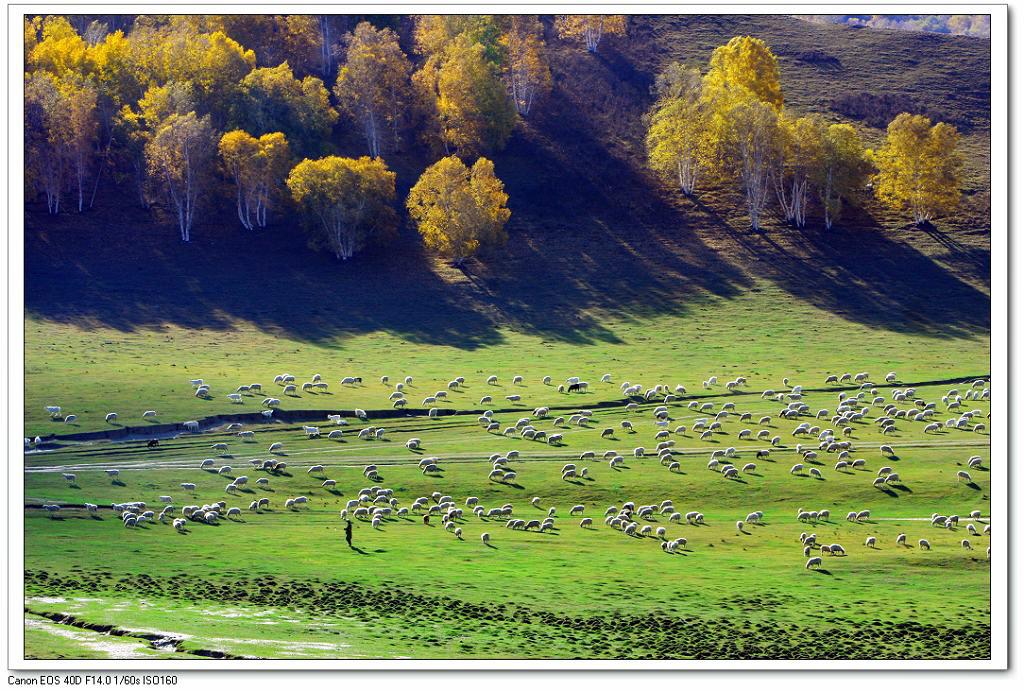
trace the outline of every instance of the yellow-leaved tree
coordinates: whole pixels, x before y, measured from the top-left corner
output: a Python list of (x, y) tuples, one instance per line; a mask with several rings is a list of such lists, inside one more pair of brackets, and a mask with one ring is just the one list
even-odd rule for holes
[(778, 117), (778, 154), (773, 161), (772, 178), (777, 198), (785, 220), (800, 229), (806, 225), (806, 211), (811, 189), (811, 183), (822, 166), (823, 144), (826, 128), (824, 121), (815, 114), (796, 118), (783, 110)]
[(495, 175), (493, 163), (485, 158), (479, 158), (470, 169), (457, 156), (448, 156), (427, 168), (409, 193), (406, 205), (427, 247), (458, 266), (482, 247), (505, 244), (507, 237), (504, 227), (512, 214), (506, 206), (508, 198), (502, 182)]
[(745, 200), (752, 230), (761, 230), (760, 220), (772, 188), (772, 175), (782, 151), (777, 112), (770, 104), (754, 99), (739, 101), (725, 114), (728, 127), (724, 149), (727, 154), (725, 161), (730, 166), (733, 176), (739, 181)]
[(745, 199), (752, 229), (760, 230), (760, 220), (772, 188), (773, 174), (778, 171), (785, 148), (785, 141), (779, 125), (779, 115), (783, 102), (777, 60), (764, 41), (749, 36), (735, 37), (712, 53), (708, 70), (703, 79), (702, 96), (708, 110), (708, 146), (712, 152), (710, 156), (712, 176), (722, 180), (738, 182)]
[(726, 45), (716, 48), (712, 54), (708, 71), (705, 77), (705, 86), (708, 96), (722, 103), (721, 108), (727, 108), (739, 101), (753, 98), (768, 104), (778, 110), (783, 106), (783, 100), (779, 69), (776, 57), (766, 43), (760, 39), (749, 36), (733, 37)]
[(339, 70), (334, 90), (340, 109), (361, 126), (371, 156), (380, 156), (385, 147), (393, 150), (399, 147), (401, 130), (406, 121), (406, 114), (411, 102), (410, 74), (412, 70), (411, 64), (399, 45), (398, 36), (389, 29), (376, 29), (367, 22), (361, 22), (347, 38), (345, 63)]
[(916, 224), (921, 225), (956, 208), (960, 201), (962, 158), (957, 148), (959, 135), (954, 126), (941, 122), (934, 124), (926, 116), (901, 113), (888, 126), (886, 139), (882, 147), (870, 155), (878, 171), (874, 178), (875, 196), (892, 209), (909, 212)]
[(485, 46), (473, 39), (470, 33), (462, 33), (453, 39), (440, 53), (431, 56), (413, 78), (421, 105), (447, 154), (453, 150), (465, 155), (502, 149), (509, 137), (515, 124), (516, 112), (501, 81), (498, 66), (488, 59)]
[(271, 201), (283, 181), (290, 165), (290, 152), (285, 134), (278, 132), (265, 134), (257, 138), (242, 130), (234, 130), (223, 134), (219, 144), (219, 152), (225, 169), (235, 181), (237, 193), (236, 207), (239, 219), (245, 228), (251, 230), (255, 227), (266, 227), (268, 209)]
[(70, 143), (73, 138), (70, 114), (66, 98), (60, 87), (60, 81), (49, 72), (39, 71), (25, 77), (25, 170), (26, 184), (45, 193), (49, 214), (59, 214), (66, 180)]
[(543, 27), (538, 17), (534, 15), (512, 15), (500, 18), (503, 31), (499, 39), (499, 43), (503, 49), (503, 76), (513, 103), (518, 114), (524, 118), (528, 115), (533, 105), (551, 90), (551, 76), (543, 36)]
[(289, 142), (303, 155), (323, 150), (338, 116), (337, 111), (331, 106), (328, 92), (319, 78), (307, 76), (300, 80), (295, 77), (289, 64), (285, 62), (276, 67), (252, 69), (238, 84), (238, 97), (235, 103), (231, 120), (235, 127), (259, 134), (278, 131), (285, 133)]
[(397, 214), (392, 205), (395, 195), (395, 173), (390, 171), (382, 160), (364, 156), (357, 159), (330, 156), (314, 160), (304, 159), (291, 170), (286, 182), (293, 198), (311, 218), (312, 245), (326, 247), (339, 259), (348, 260), (368, 243), (385, 241), (397, 229)]
[(586, 48), (589, 52), (596, 53), (602, 38), (606, 35), (625, 35), (627, 31), (627, 19), (625, 15), (560, 15), (556, 17), (555, 26), (560, 38), (577, 40), (582, 39)]
[(182, 240), (188, 243), (197, 212), (199, 198), (204, 186), (209, 164), (216, 147), (216, 140), (209, 116), (197, 117), (193, 111), (183, 115), (173, 114), (157, 127), (145, 145), (145, 153), (150, 179), (166, 193), (177, 219)]
[(695, 192), (699, 174), (709, 165), (712, 149), (709, 133), (709, 104), (702, 97), (702, 82), (699, 70), (685, 68), (676, 63), (669, 66), (656, 80), (657, 102), (648, 117), (648, 129), (646, 140), (649, 161), (652, 168), (666, 177), (676, 180), (682, 192), (689, 196)]
[(855, 198), (863, 192), (871, 172), (871, 165), (856, 129), (848, 123), (831, 124), (824, 133), (821, 143), (821, 161), (815, 181), (820, 201), (824, 211), (824, 221), (826, 229), (831, 229), (834, 221), (840, 216), (844, 202)]

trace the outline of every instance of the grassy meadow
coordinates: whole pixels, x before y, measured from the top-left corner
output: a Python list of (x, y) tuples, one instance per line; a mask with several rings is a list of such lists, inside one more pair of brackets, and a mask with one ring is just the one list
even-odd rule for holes
[[(793, 420), (754, 424), (780, 407), (754, 393), (723, 394), (720, 387), (700, 402), (732, 403), (755, 419), (744, 423), (729, 415), (722, 432), (702, 441), (691, 432), (673, 435), (680, 471), (669, 471), (653, 454), (653, 404), (600, 409), (587, 427), (554, 427), (555, 411), (537, 427), (565, 434), (560, 446), (485, 432), (474, 414), (387, 420), (384, 440), (359, 441), (353, 419), (340, 440), (306, 439), (299, 424), (256, 425), (251, 443), (221, 429), (166, 441), (153, 450), (141, 442), (68, 444), (26, 455), (27, 609), (34, 616), (70, 615), (81, 622), (144, 633), (175, 641), (173, 653), (271, 657), (702, 657), (984, 657), (987, 644), (988, 594), (987, 536), (971, 537), (973, 550), (961, 548), (966, 522), (953, 531), (929, 526), (931, 513), (989, 513), (987, 435), (961, 430), (924, 434), (922, 423), (900, 423), (898, 432), (883, 437), (872, 422), (858, 423), (850, 439), (866, 465), (854, 471), (833, 470), (835, 453), (805, 465), (821, 469), (821, 479), (790, 471), (798, 457)], [(345, 547), (339, 511), (366, 486), (392, 487), (401, 506), (440, 490), (461, 505), (472, 495), (488, 508), (511, 502), (514, 518), (543, 518), (553, 506), (557, 528), (550, 532), (508, 530), (502, 520), (470, 515), (457, 522), (464, 539), (416, 516), (387, 518), (379, 528), (355, 520), (354, 552)], [(226, 500), (244, 513), (215, 525), (191, 524), (183, 536), (160, 522), (126, 530), (108, 509), (91, 515), (77, 506), (139, 500), (154, 506), (164, 493), (178, 505)], [(630, 537), (603, 524), (605, 509), (628, 499), (645, 504), (671, 499), (679, 512), (702, 511), (705, 526), (670, 523), (666, 513), (648, 522), (688, 541), (683, 552), (666, 555), (656, 537)], [(706, 467), (711, 451), (734, 445), (743, 464), (768, 443), (735, 439), (746, 425), (785, 439), (752, 471), (733, 481)], [(823, 570), (805, 569), (799, 533), (815, 532), (823, 544), (841, 543), (849, 555), (825, 559)], [(488, 454), (519, 450), (513, 483), (490, 482)], [(669, 403), (673, 426), (691, 424), (700, 415), (684, 401)], [(798, 508), (830, 509), (831, 518), (811, 525), (795, 520)], [(248, 460), (271, 457), (288, 464), (280, 474), (255, 471)], [(562, 481), (561, 466), (568, 461), (588, 465), (588, 479)], [(871, 482), (884, 464), (899, 472), (902, 481), (877, 489)], [(955, 479), (973, 454), (985, 459), (968, 484)], [(814, 410), (835, 400), (837, 389), (809, 394), (804, 401)], [(440, 473), (425, 476), (417, 465), (423, 455), (440, 456)], [(622, 468), (610, 469), (601, 454), (611, 449), (627, 457)], [(596, 527), (583, 529), (569, 510), (578, 503)], [(925, 386), (917, 394), (928, 400), (940, 398), (950, 386)], [(763, 525), (734, 525), (753, 510), (765, 511)], [(232, 467), (226, 474), (198, 468), (203, 457)], [(243, 473), (251, 479), (241, 491), (226, 493), (225, 484)], [(285, 497), (307, 495), (309, 507), (284, 509)], [(371, 484), (361, 473), (368, 462), (380, 467), (380, 481)], [(847, 512), (870, 509), (872, 518), (858, 524), (845, 520)], [(531, 411), (495, 413), (503, 427)], [(37, 507), (54, 502), (67, 507), (53, 519)], [(265, 495), (271, 508), (251, 513), (247, 503)], [(948, 580), (955, 573), (957, 604), (950, 610)], [(895, 460), (877, 450), (882, 442), (895, 445)], [(910, 546), (897, 548), (894, 537), (903, 531)], [(422, 441), (414, 452), (403, 445), (412, 436)], [(635, 434), (620, 429), (623, 419), (634, 421)], [(599, 457), (582, 463), (578, 456), (589, 449)], [(917, 548), (921, 536), (933, 544), (930, 552)], [(868, 534), (877, 537), (877, 549), (863, 546)], [(635, 459), (631, 451), (642, 444), (648, 455)], [(182, 481), (196, 483), (195, 493), (180, 490)], [(281, 441), (285, 448), (271, 455), (268, 444)], [(48, 628), (35, 627), (32, 638), (46, 637)], [(224, 441), (229, 451), (215, 452), (210, 445)], [(327, 478), (337, 481), (334, 490), (320, 487)], [(120, 469), (115, 483), (103, 471)], [(487, 385), (467, 383), (474, 393)]]

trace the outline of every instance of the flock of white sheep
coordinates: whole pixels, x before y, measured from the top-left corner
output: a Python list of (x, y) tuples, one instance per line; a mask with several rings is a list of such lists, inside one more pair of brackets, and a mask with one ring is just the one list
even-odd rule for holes
[[(893, 433), (903, 423), (922, 422), (925, 435), (947, 430), (984, 432), (981, 409), (964, 410), (968, 402), (990, 399), (985, 380), (973, 381), (966, 390), (951, 389), (938, 401), (924, 400), (914, 388), (898, 388), (894, 371), (885, 376), (888, 398), (865, 372), (827, 376), (825, 385), (857, 384), (856, 392), (839, 391), (835, 409), (812, 409), (804, 402), (805, 388), (783, 379), (784, 390), (764, 389), (759, 398), (783, 404), (775, 418), (800, 421), (789, 436), (814, 441), (794, 444), (799, 461), (791, 467), (788, 474), (824, 480), (819, 460), (823, 454), (834, 457), (833, 472), (847, 475), (866, 468), (868, 460), (860, 457), (853, 438), (858, 426), (873, 422), (884, 436)], [(686, 386), (658, 384), (651, 387), (625, 381), (620, 384), (626, 415), (638, 416), (649, 403), (654, 447), (635, 446), (629, 455), (636, 459), (655, 458), (671, 473), (681, 472), (681, 459), (694, 451), (679, 452), (675, 448), (678, 439), (705, 440), (735, 433), (737, 442), (761, 440), (768, 446), (754, 450), (755, 460), (770, 459), (772, 452), (783, 448), (782, 435), (772, 433), (772, 415), (758, 415), (738, 409), (735, 399), (720, 404), (696, 399), (686, 401)], [(467, 519), (452, 497), (438, 490), (401, 507), (392, 489), (376, 484), (363, 489), (341, 509), (341, 518), (364, 521), (379, 529), (390, 519), (420, 515), (426, 524), (436, 515), (445, 529), (461, 540)], [(605, 510), (604, 524), (628, 537), (655, 538), (666, 553), (675, 553), (688, 545), (685, 537), (668, 535), (672, 525), (704, 525), (704, 513), (677, 511), (671, 498), (649, 503), (626, 500)], [(564, 445), (568, 430), (592, 428), (596, 415), (588, 409), (553, 415), (551, 406), (541, 406), (510, 424), (502, 424), (492, 409), (479, 414), (476, 419), (486, 433), (556, 446)], [(126, 528), (134, 528), (145, 522), (170, 523), (177, 532), (186, 533), (190, 525), (241, 517), (243, 511), (222, 500), (176, 508), (168, 495), (158, 497), (163, 508), (157, 514), (140, 500), (113, 504), (110, 509), (119, 514)], [(473, 496), (465, 498), (465, 508), (484, 521), (501, 519), (510, 530), (556, 531), (557, 507), (550, 507), (545, 518), (519, 518), (511, 502), (487, 509)], [(712, 451), (706, 468), (733, 482), (757, 473), (757, 463), (739, 460), (751, 450), (731, 446)], [(491, 454), (486, 481), (514, 485), (521, 472), (510, 465), (521, 459), (519, 450)], [(822, 556), (846, 555), (843, 545), (818, 543), (816, 534), (801, 533), (800, 540), (808, 569), (822, 566)], [(455, 376), (446, 386), (421, 400), (430, 417), (437, 417), (450, 392), (463, 392), (467, 380)], [(560, 470), (561, 480), (577, 482), (592, 479), (586, 461), (596, 462), (599, 452), (582, 451), (577, 462), (565, 463)], [(341, 414), (329, 414), (326, 422), (336, 428), (323, 435), (319, 426), (302, 425), (302, 435), (309, 439), (339, 440), (348, 421)], [(288, 464), (281, 459), (251, 459), (252, 472), (267, 472), (254, 483), (267, 487), (273, 474), (283, 472)], [(387, 399), (394, 408), (405, 408), (414, 379), (408, 376), (395, 383)], [(643, 422), (633, 418), (602, 429), (601, 438), (638, 434)], [(878, 489), (902, 485), (900, 474), (887, 464), (870, 481)], [(337, 492), (337, 481), (325, 476), (326, 465), (311, 465), (306, 475), (316, 478), (320, 488)], [(754, 510), (735, 522), (738, 534), (750, 534), (744, 528), (761, 525), (766, 514)], [(627, 470), (626, 455), (609, 449), (601, 454), (612, 471)], [(796, 520), (807, 523), (830, 522), (829, 510), (809, 511), (800, 508)], [(425, 456), (417, 463), (423, 474), (442, 476), (439, 456)], [(565, 394), (588, 391), (590, 383), (572, 376), (556, 388)], [(384, 428), (365, 425), (353, 434), (360, 440), (385, 440)], [(200, 469), (232, 476), (234, 469), (210, 457), (199, 462)], [(262, 384), (243, 384), (226, 397), (241, 404), (243, 394), (262, 394)], [(297, 391), (295, 376), (286, 373), (273, 378), (285, 396)], [(256, 433), (235, 422), (224, 429), (244, 442), (254, 442)], [(955, 531), (960, 517), (934, 514), (930, 525)], [(223, 491), (234, 496), (250, 482), (247, 475), (236, 475)], [(300, 386), (302, 391), (327, 389), (321, 375), (316, 374)], [(197, 397), (210, 397), (210, 386), (200, 378), (189, 381)], [(272, 507), (270, 498), (254, 499), (247, 508), (256, 515)], [(672, 416), (671, 405), (698, 416), (687, 426)], [(871, 518), (868, 509), (848, 512), (846, 520), (860, 525)], [(280, 404), (280, 398), (266, 397), (262, 414), (269, 419)], [(284, 509), (296, 510), (310, 501), (305, 495), (284, 500)], [(369, 482), (380, 482), (379, 467), (369, 463), (362, 473)], [(724, 387), (732, 393), (747, 385), (745, 376), (729, 380)], [(408, 450), (420, 452), (424, 440), (412, 436), (403, 443)], [(882, 443), (878, 451), (888, 459), (897, 459), (894, 446)], [(969, 471), (956, 470), (956, 482), (973, 483)], [(957, 417), (938, 422), (940, 403)], [(970, 536), (990, 533), (987, 523), (980, 534), (973, 522), (965, 528)], [(718, 386), (718, 377), (712, 376), (701, 383), (706, 391)], [(360, 386), (361, 377), (344, 377), (341, 386)], [(981, 456), (972, 456), (965, 465), (972, 469), (981, 467)], [(581, 516), (580, 529), (593, 529), (593, 518)], [(572, 505), (569, 516), (585, 514), (585, 504)], [(61, 419), (61, 406), (46, 406), (53, 419)], [(199, 423), (193, 419), (183, 424), (188, 431), (199, 433)], [(352, 415), (364, 423), (370, 418), (365, 410), (356, 409)], [(878, 550), (876, 537), (867, 535), (863, 546)], [(497, 374), (483, 380), (488, 388), (500, 385)], [(226, 454), (229, 444), (217, 441), (210, 448)], [(285, 443), (278, 441), (267, 447), (270, 453), (282, 451)], [(181, 490), (195, 494), (197, 483), (181, 483)], [(55, 515), (62, 507), (49, 502), (42, 508)], [(521, 394), (503, 396), (511, 404), (521, 404)], [(75, 485), (78, 476), (66, 472), (63, 479)], [(481, 396), (480, 405), (492, 404), (492, 394)], [(652, 525), (655, 516), (667, 517), (665, 525)], [(493, 536), (485, 530), (480, 540), (489, 545)], [(918, 547), (930, 550), (930, 541), (921, 537)], [(145, 410), (142, 418), (155, 418), (156, 410)], [(541, 498), (533, 497), (531, 508), (539, 510)], [(523, 385), (523, 376), (514, 376), (512, 386)], [(896, 543), (906, 547), (907, 536), (901, 533)], [(973, 511), (969, 518), (981, 522), (981, 511)], [(116, 479), (120, 471), (108, 468), (106, 475)], [(605, 374), (599, 381), (611, 385), (612, 374)], [(725, 427), (736, 421), (740, 428), (731, 433)], [(98, 505), (86, 503), (87, 512), (99, 511)], [(379, 382), (390, 389), (390, 378), (384, 375)], [(107, 423), (119, 419), (114, 412), (106, 414)], [(62, 420), (73, 423), (77, 416), (68, 414)], [(553, 386), (551, 377), (544, 377), (541, 384)], [(25, 439), (26, 448), (41, 441)], [(960, 546), (973, 549), (966, 537)]]

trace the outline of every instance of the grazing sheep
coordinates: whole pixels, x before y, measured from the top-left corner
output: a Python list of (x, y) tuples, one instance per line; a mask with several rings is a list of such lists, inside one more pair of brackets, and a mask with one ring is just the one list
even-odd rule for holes
[(486, 532), (481, 534), (481, 539), (484, 544), (489, 544), (491, 537), (489, 533)]
[(921, 538), (918, 542), (920, 548), (924, 550), (930, 550), (931, 546), (928, 540)]
[(969, 473), (961, 470), (956, 472), (956, 478), (958, 483), (964, 481), (968, 483), (972, 483), (972, 479)]
[(813, 567), (820, 567), (822, 564), (822, 558), (819, 556), (809, 558), (805, 565), (805, 569), (809, 569)]

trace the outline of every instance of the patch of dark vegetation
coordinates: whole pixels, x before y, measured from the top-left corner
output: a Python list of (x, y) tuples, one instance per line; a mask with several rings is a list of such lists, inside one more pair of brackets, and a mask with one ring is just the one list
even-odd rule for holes
[(842, 67), (841, 61), (836, 57), (824, 51), (815, 49), (799, 51), (792, 54), (793, 58), (799, 61), (815, 65), (825, 69), (838, 69)]
[[(184, 574), (157, 580), (144, 574), (116, 578), (109, 572), (81, 572), (63, 578), (43, 571), (25, 571), (26, 589), (31, 592), (58, 593), (74, 592), (113, 593), (135, 598), (164, 598), (186, 602), (213, 601), (239, 607), (271, 607), (297, 609), (319, 619), (328, 618), (373, 620), (380, 635), (422, 649), (436, 649), (436, 657), (447, 658), (455, 644), (465, 657), (528, 658), (556, 657), (574, 659), (830, 659), (988, 659), (991, 653), (990, 628), (985, 624), (933, 625), (913, 621), (859, 622), (836, 618), (814, 628), (769, 621), (754, 622), (740, 618), (687, 617), (658, 611), (641, 614), (607, 613), (584, 616), (563, 614), (521, 604), (477, 603), (445, 596), (425, 595), (393, 586), (376, 588), (339, 581), (302, 581), (281, 579), (271, 575), (216, 582)], [(458, 636), (459, 629), (473, 629), (475, 636), (469, 641)], [(419, 625), (445, 621), (444, 634), (435, 626)], [(768, 610), (780, 603), (763, 600)]]
[(894, 117), (904, 112), (928, 116), (933, 122), (943, 121), (955, 125), (963, 132), (969, 132), (974, 124), (969, 117), (958, 117), (934, 108), (907, 94), (859, 92), (840, 94), (832, 99), (829, 107), (835, 112), (847, 117), (859, 120), (872, 127), (885, 129)]

